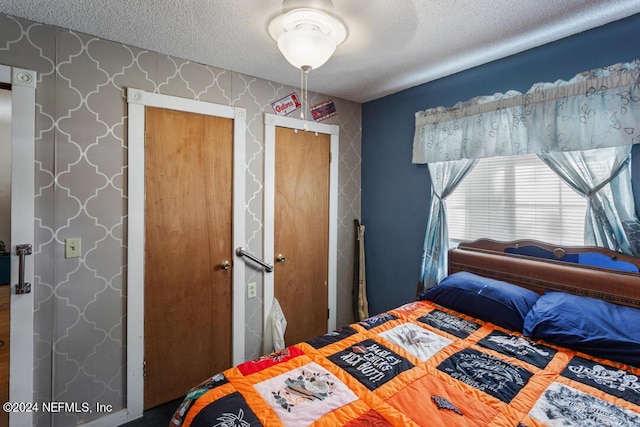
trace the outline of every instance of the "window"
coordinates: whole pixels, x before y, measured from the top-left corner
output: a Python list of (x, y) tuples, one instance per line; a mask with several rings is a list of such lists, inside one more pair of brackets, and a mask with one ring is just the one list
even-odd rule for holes
[(453, 193), (446, 200), (447, 205), (449, 236), (452, 241), (467, 241), (485, 238), (504, 241), (520, 239), (534, 239), (561, 245), (583, 245), (584, 219), (587, 201), (570, 188), (547, 166), (535, 155), (508, 156), (481, 159)]

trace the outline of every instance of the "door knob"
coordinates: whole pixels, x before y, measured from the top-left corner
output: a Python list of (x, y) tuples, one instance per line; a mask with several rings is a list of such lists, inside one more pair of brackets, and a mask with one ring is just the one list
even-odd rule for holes
[(283, 254), (279, 253), (276, 258), (276, 261), (279, 263), (284, 263), (286, 258), (285, 258)]
[(220, 268), (223, 270), (228, 270), (231, 266), (230, 262), (227, 260), (223, 260), (220, 264)]

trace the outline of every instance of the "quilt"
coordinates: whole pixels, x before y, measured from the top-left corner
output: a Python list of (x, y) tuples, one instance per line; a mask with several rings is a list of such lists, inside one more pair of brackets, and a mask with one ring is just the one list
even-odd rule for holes
[(565, 427), (640, 426), (640, 369), (580, 353), (540, 341), (531, 341), (520, 334), (439, 306), (429, 301), (417, 301), (229, 369), (208, 379), (190, 391), (171, 420), (171, 427), (276, 426), (479, 426), (522, 427), (560, 426)]

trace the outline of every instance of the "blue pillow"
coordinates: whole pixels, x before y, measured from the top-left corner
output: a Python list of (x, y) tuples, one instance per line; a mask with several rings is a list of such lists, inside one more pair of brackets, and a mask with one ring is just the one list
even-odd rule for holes
[(640, 310), (629, 307), (620, 306), (600, 300), (558, 292), (548, 292), (540, 297), (525, 319), (523, 332), (525, 336), (546, 341), (596, 356), (640, 367)]
[(537, 293), (513, 284), (483, 277), (467, 272), (458, 272), (447, 277), (437, 285), (427, 290), (421, 297), (443, 306), (492, 323), (510, 330), (521, 332), (523, 327), (524, 318), (539, 297)]

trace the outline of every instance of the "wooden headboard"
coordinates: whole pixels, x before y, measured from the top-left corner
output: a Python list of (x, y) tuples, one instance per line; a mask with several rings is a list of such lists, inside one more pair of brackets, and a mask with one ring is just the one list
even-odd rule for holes
[(484, 239), (469, 243), (461, 243), (458, 247), (449, 251), (448, 265), (449, 275), (462, 270), (519, 285), (542, 294), (546, 290), (554, 290), (601, 299), (618, 304), (640, 308), (640, 273), (578, 264), (552, 259), (520, 255), (506, 252), (509, 248), (520, 247), (524, 245), (538, 247), (557, 254), (559, 259), (571, 254), (596, 253), (636, 266), (640, 272), (640, 259), (602, 248), (590, 247), (561, 247), (531, 240), (504, 242)]

